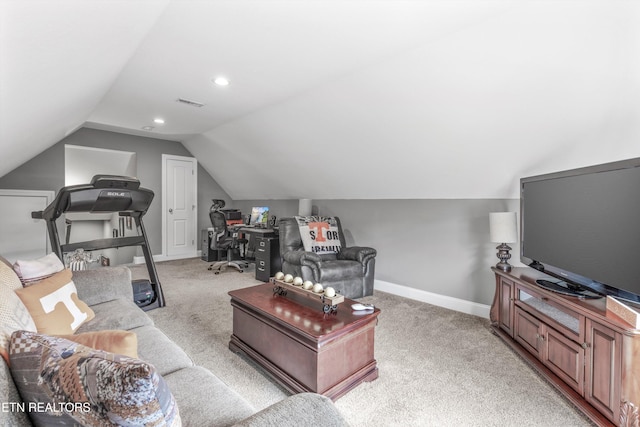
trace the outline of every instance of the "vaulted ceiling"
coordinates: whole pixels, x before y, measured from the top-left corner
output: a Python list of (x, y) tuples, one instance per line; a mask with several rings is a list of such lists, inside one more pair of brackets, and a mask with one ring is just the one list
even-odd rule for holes
[[(518, 177), (640, 156), (640, 4), (631, 0), (535, 0), (377, 0), (110, 0), (0, 0), (0, 177), (83, 126), (181, 141), (233, 199), (307, 198), (518, 198)], [(212, 80), (223, 75), (231, 84), (219, 87)], [(204, 105), (188, 105), (178, 98)]]

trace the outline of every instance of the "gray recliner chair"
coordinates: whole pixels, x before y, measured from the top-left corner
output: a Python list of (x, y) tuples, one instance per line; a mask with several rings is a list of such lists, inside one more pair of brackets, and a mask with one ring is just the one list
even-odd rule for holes
[(283, 273), (301, 277), (305, 280), (309, 280), (315, 283), (320, 283), (325, 287), (331, 286), (339, 293), (349, 298), (359, 298), (373, 294), (376, 250), (369, 247), (347, 247), (339, 218), (335, 217), (338, 226), (341, 249), (338, 254), (318, 254), (311, 252), (306, 252), (303, 245), (298, 224), (295, 218), (281, 218), (279, 222), (279, 239)]

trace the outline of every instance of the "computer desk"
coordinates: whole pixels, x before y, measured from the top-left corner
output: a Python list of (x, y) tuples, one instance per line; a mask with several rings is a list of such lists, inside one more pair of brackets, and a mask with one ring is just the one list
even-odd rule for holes
[(252, 237), (249, 241), (245, 255), (250, 250), (254, 257), (256, 266), (255, 271), (257, 280), (265, 282), (279, 270), (281, 266), (279, 247), (279, 233), (278, 228), (251, 227), (245, 225), (239, 224), (234, 227), (234, 231), (245, 234)]
[(278, 237), (278, 229), (276, 228), (251, 227), (243, 224), (234, 225), (235, 230), (241, 233), (252, 235), (256, 235), (256, 237)]

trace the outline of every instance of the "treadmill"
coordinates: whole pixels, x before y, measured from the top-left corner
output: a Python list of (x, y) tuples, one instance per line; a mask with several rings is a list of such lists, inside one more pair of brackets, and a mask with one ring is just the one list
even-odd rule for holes
[[(58, 193), (54, 200), (42, 211), (35, 211), (31, 213), (32, 218), (45, 220), (52, 249), (64, 264), (64, 253), (73, 252), (78, 249), (90, 251), (131, 246), (140, 246), (143, 252), (153, 294), (153, 299), (146, 305), (140, 308), (146, 311), (151, 309), (165, 306), (164, 296), (150, 249), (142, 218), (146, 213), (154, 197), (153, 191), (141, 187), (138, 179), (133, 177), (110, 175), (95, 175), (89, 184), (83, 184), (64, 187)], [(69, 243), (67, 234), (67, 241), (62, 245), (60, 241), (56, 221), (62, 214), (69, 212), (102, 213), (111, 213), (118, 212), (120, 217), (131, 217), (135, 220), (138, 236), (106, 238), (73, 243)]]

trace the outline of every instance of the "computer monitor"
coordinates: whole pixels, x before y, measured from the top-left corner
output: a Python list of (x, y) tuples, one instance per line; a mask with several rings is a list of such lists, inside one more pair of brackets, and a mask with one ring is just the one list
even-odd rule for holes
[(252, 210), (250, 220), (250, 224), (261, 225), (265, 225), (268, 223), (269, 211), (269, 207), (253, 207)]

